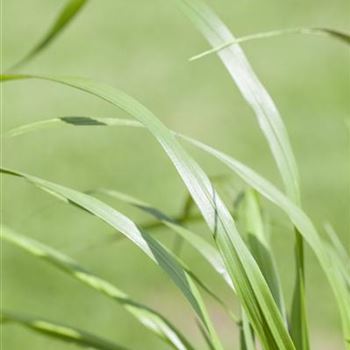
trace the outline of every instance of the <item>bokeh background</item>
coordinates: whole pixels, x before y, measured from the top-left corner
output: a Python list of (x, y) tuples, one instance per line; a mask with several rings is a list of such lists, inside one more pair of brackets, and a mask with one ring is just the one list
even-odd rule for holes
[[(22, 70), (26, 72), (89, 77), (123, 89), (144, 103), (169, 127), (204, 141), (244, 161), (280, 186), (280, 180), (271, 156), (253, 115), (218, 59), (214, 55), (190, 64), (187, 58), (208, 48), (207, 43), (171, 1), (157, 0), (100, 1), (92, 0), (54, 43)], [(350, 219), (349, 200), (349, 135), (344, 122), (350, 111), (350, 81), (349, 48), (326, 37), (290, 35), (244, 44), (244, 48), (255, 70), (273, 97), (287, 126), (300, 169), (304, 207), (321, 230), (325, 220), (332, 223), (345, 244), (349, 246)], [(157, 143), (145, 131), (116, 128), (65, 128), (46, 130), (3, 141), (2, 160), (5, 165), (81, 190), (100, 186), (120, 190), (142, 198), (171, 214), (178, 213), (186, 195), (185, 189), (174, 169)], [(191, 337), (198, 338), (192, 311), (180, 294), (162, 272), (127, 241), (99, 244), (113, 231), (104, 223), (56, 200), (21, 180), (2, 177), (2, 220), (17, 231), (61, 249), (138, 299), (159, 309)], [(165, 345), (149, 334), (127, 313), (113, 302), (21, 251), (4, 243), (2, 258), (2, 297), (6, 308), (39, 315), (86, 329), (136, 349), (168, 349)], [(295, 0), (235, 1), (208, 1), (237, 36), (276, 29), (303, 26), (323, 26), (349, 30), (350, 3), (346, 0)], [(2, 89), (2, 132), (25, 123), (66, 115), (83, 115), (103, 117), (126, 117), (123, 113), (112, 106), (86, 94), (47, 82), (25, 81), (6, 84)], [(63, 5), (61, 0), (2, 0), (2, 68), (6, 69), (24, 55), (43, 35)], [(307, 250), (307, 284), (310, 325), (314, 349), (341, 349), (340, 327), (336, 309), (329, 287), (312, 254)], [(272, 218), (272, 240), (283, 282), (286, 298), (289, 303), (293, 282), (293, 266), (292, 231), (285, 217), (266, 203)], [(46, 339), (16, 326), (9, 325), (2, 329), (2, 349), (74, 349), (74, 346)], [(214, 290), (235, 307), (232, 295), (204, 262), (190, 248), (184, 247), (183, 257)], [(206, 298), (211, 312), (228, 349), (237, 343), (237, 332), (213, 301)], [(227, 170), (207, 156), (189, 149), (210, 175), (226, 174)], [(147, 217), (112, 200), (104, 199), (139, 222), (147, 222)], [(171, 244), (172, 236), (167, 230), (156, 233), (163, 241)], [(194, 228), (203, 235), (207, 233), (205, 226), (198, 223)], [(235, 186), (239, 189), (244, 185), (235, 178)]]

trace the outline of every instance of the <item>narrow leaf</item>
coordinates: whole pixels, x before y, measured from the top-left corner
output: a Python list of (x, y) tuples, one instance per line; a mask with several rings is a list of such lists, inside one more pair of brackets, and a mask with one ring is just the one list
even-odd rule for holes
[(129, 218), (97, 199), (88, 195), (74, 190), (36, 177), (12, 170), (1, 168), (1, 173), (24, 178), (39, 188), (70, 204), (73, 204), (98, 217), (111, 226), (122, 233), (143, 251), (147, 256), (161, 267), (179, 288), (190, 303), (199, 318), (203, 323), (212, 337), (213, 342), (217, 345), (217, 349), (221, 349), (221, 345), (208, 315), (203, 301), (198, 290), (193, 282), (192, 277), (169, 251), (165, 247), (146, 232), (139, 229)]
[(158, 336), (163, 340), (172, 345), (175, 349), (182, 350), (193, 350), (193, 348), (183, 335), (167, 320), (160, 314), (156, 311), (140, 303), (133, 300), (125, 293), (112, 284), (104, 280), (83, 268), (79, 264), (69, 257), (54, 249), (36, 241), (19, 234), (7, 227), (2, 225), (0, 235), (1, 239), (13, 244), (33, 255), (49, 263), (68, 274), (88, 286), (111, 298), (119, 303), (146, 327)]
[[(193, 146), (212, 156), (229, 167), (235, 173), (243, 179), (247, 184), (253, 188), (264, 197), (269, 200), (286, 213), (292, 222), (300, 231), (318, 258), (321, 265), (330, 283), (337, 301), (342, 319), (344, 334), (350, 334), (350, 309), (349, 296), (346, 285), (339, 280), (339, 268), (329, 265), (329, 254), (325, 252), (325, 244), (320, 240), (319, 235), (309, 217), (298, 207), (271, 183), (262, 177), (253, 170), (232, 157), (224, 153), (219, 151), (214, 148), (199, 141), (179, 133), (173, 132), (177, 137), (189, 143)], [(138, 127), (143, 126), (139, 123), (132, 126)], [(335, 268), (335, 274), (332, 273), (332, 268)]]
[[(240, 46), (236, 42), (235, 46), (229, 46), (217, 53), (219, 57), (237, 86), (245, 100), (255, 113), (258, 122), (272, 153), (282, 178), (288, 196), (296, 203), (300, 204), (300, 194), (298, 170), (285, 125), (271, 97), (256, 75)], [(212, 46), (216, 47), (236, 39), (225, 25), (211, 9), (199, 0), (176, 0), (179, 6)], [(292, 332), (297, 349), (309, 350), (308, 333), (305, 304), (301, 303), (305, 296), (304, 285), (303, 240), (296, 230), (295, 256), (296, 260), (296, 272), (293, 303), (292, 308), (292, 329), (297, 328), (300, 332)]]
[(254, 40), (264, 39), (278, 36), (282, 36), (292, 34), (300, 34), (321, 35), (325, 35), (338, 40), (350, 46), (350, 34), (340, 31), (332, 29), (326, 28), (290, 28), (288, 29), (283, 29), (265, 32), (263, 32), (247, 35), (224, 43), (211, 49), (205, 51), (190, 58), (189, 61), (194, 61), (214, 53), (216, 53), (232, 45), (246, 42)]
[(119, 345), (103, 339), (85, 331), (75, 328), (39, 318), (8, 311), (0, 310), (1, 323), (6, 322), (6, 324), (9, 322), (15, 323), (30, 329), (36, 332), (49, 337), (62, 341), (74, 344), (80, 347), (91, 349), (108, 350), (128, 350), (123, 346)]
[(247, 233), (247, 238), (251, 252), (252, 252), (264, 275), (274, 297), (281, 311), (281, 313), (286, 320), (286, 313), (281, 286), (277, 271), (275, 260), (273, 256), (269, 239), (262, 216), (260, 205), (259, 206), (257, 195), (253, 190), (249, 189), (245, 193), (244, 199), (245, 205), (244, 211), (245, 215), (245, 225)]
[[(264, 346), (276, 349), (295, 349), (277, 306), (262, 274), (256, 262), (242, 239), (228, 210), (218, 195), (204, 172), (185, 151), (168, 128), (164, 125), (145, 107), (133, 98), (118, 90), (86, 79), (76, 78), (42, 77), (35, 76), (36, 78), (48, 80), (76, 88), (97, 96), (117, 106), (139, 120), (153, 135), (159, 142), (173, 163), (196, 203), (208, 225), (211, 231), (237, 291), (238, 296), (245, 309), (252, 324)], [(25, 78), (22, 76), (1, 76), (2, 81)], [(35, 78), (27, 75), (26, 78)]]
[(230, 287), (234, 290), (234, 287), (228, 273), (221, 256), (215, 248), (203, 238), (178, 223), (165, 214), (160, 210), (143, 201), (129, 195), (127, 195), (118, 191), (107, 189), (98, 189), (92, 193), (101, 193), (112, 197), (127, 203), (128, 204), (134, 206), (143, 211), (151, 215), (173, 231), (182, 238), (196, 250), (201, 254), (203, 258), (207, 260), (210, 265), (219, 273)]
[(10, 70), (16, 69), (23, 65), (35, 57), (39, 53), (49, 45), (58, 35), (73, 19), (87, 2), (87, 0), (68, 0), (68, 1), (61, 12), (58, 16), (53, 24), (49, 30), (43, 38), (17, 63), (13, 66)]

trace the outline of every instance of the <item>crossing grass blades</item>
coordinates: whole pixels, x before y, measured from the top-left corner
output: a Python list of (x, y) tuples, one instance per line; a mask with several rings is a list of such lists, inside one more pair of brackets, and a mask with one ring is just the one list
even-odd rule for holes
[[(326, 35), (346, 45), (350, 43), (350, 35), (327, 28), (298, 28), (255, 34), (236, 39), (211, 9), (199, 0), (177, 0), (172, 2), (181, 9), (208, 42), (211, 48), (191, 59), (198, 59), (216, 53), (253, 112), (270, 149), (284, 184), (283, 191), (254, 171), (231, 156), (190, 137), (170, 130), (145, 106), (119, 89), (84, 78), (69, 78), (51, 75), (30, 75), (17, 72), (51, 44), (58, 35), (85, 7), (87, 0), (72, 0), (67, 3), (43, 39), (27, 54), (1, 76), (1, 82), (39, 79), (47, 83), (59, 84), (64, 88), (78, 89), (103, 100), (124, 111), (132, 118), (124, 119), (89, 116), (59, 116), (55, 118), (21, 126), (3, 135), (3, 140), (50, 127), (140, 128), (154, 137), (172, 162), (188, 191), (188, 199), (181, 214), (176, 219), (142, 200), (116, 190), (97, 188), (85, 193), (2, 165), (1, 173), (17, 181), (24, 180), (60, 200), (102, 220), (113, 228), (116, 238), (119, 233), (134, 244), (154, 263), (167, 274), (191, 306), (204, 340), (210, 350), (223, 350), (224, 346), (202, 296), (203, 291), (211, 295), (228, 313), (240, 335), (240, 349), (308, 350), (310, 346), (307, 308), (304, 251), (306, 245), (313, 252), (331, 287), (341, 317), (344, 346), (350, 350), (350, 283), (349, 256), (331, 226), (327, 227), (328, 236), (324, 239), (303, 208), (297, 165), (284, 123), (270, 95), (256, 76), (239, 43), (249, 40), (265, 39), (272, 36), (292, 34)], [(40, 259), (88, 287), (121, 305), (144, 327), (173, 349), (182, 350), (199, 349), (192, 340), (157, 310), (132, 299), (121, 287), (108, 282), (63, 253), (27, 237), (26, 232), (16, 232), (2, 223), (0, 240), (27, 252), (34, 259)], [(264, 201), (271, 202), (286, 215), (293, 227), (295, 243), (295, 272), (292, 305), (286, 304), (262, 208)], [(1, 310), (1, 321), (3, 328), (9, 323), (16, 323), (43, 335), (84, 347), (104, 350), (128, 348), (70, 325), (27, 314), (21, 310)], [(230, 310), (225, 301), (216, 296), (211, 287), (199, 278), (196, 272), (182, 260), (179, 249), (172, 249), (162, 244), (153, 232), (160, 225), (177, 236), (179, 241), (197, 251), (226, 284), (240, 305), (239, 310)], [(228, 172), (239, 176), (246, 184), (239, 196), (230, 199), (237, 204), (230, 208), (217, 191), (217, 179), (209, 178), (190, 154), (185, 144), (198, 149), (227, 167)], [(150, 225), (142, 226), (101, 200), (108, 195), (148, 214), (152, 220)], [(205, 221), (212, 235), (210, 242), (188, 228), (192, 207), (197, 207), (199, 214), (195, 219)]]

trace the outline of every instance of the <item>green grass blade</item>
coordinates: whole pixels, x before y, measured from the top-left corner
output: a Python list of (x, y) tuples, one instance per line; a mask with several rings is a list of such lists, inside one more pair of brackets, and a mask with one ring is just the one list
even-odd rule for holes
[(242, 310), (241, 332), (240, 335), (240, 349), (243, 350), (256, 350), (253, 332), (250, 324), (246, 314), (244, 310)]
[(251, 252), (252, 252), (264, 275), (279, 308), (286, 321), (286, 314), (281, 285), (278, 275), (275, 261), (272, 252), (269, 238), (267, 234), (256, 192), (250, 189), (245, 192), (244, 200), (245, 204), (244, 212), (245, 216), (245, 226), (247, 234), (247, 238)]
[[(297, 167), (284, 124), (272, 99), (264, 87), (255, 74), (239, 44), (219, 51), (218, 55), (244, 97), (255, 113), (259, 124), (263, 132), (278, 166), (288, 194), (294, 199), (299, 199), (298, 176)], [(200, 1), (196, 0), (176, 0), (180, 7), (203, 35), (210, 44), (215, 47), (235, 39), (229, 30), (209, 7)]]
[[(208, 242), (200, 236), (194, 233), (167, 215), (157, 208), (141, 200), (129, 195), (115, 190), (100, 188), (100, 189), (89, 191), (87, 192), (94, 194), (103, 194), (119, 200), (137, 208), (147, 213), (157, 219), (158, 222), (172, 230), (179, 237), (186, 242), (201, 255), (224, 280), (231, 289), (235, 291), (232, 281), (219, 252)], [(212, 297), (218, 302), (233, 321), (235, 323), (239, 323), (238, 319), (222, 299), (217, 296), (210, 288), (203, 284), (199, 278), (191, 274), (195, 281)]]
[(327, 234), (330, 243), (326, 242), (325, 244), (328, 246), (330, 253), (333, 257), (334, 261), (338, 262), (339, 269), (341, 270), (346, 281), (349, 290), (350, 292), (350, 257), (344, 245), (343, 245), (334, 229), (328, 222), (324, 228)]
[[(249, 318), (263, 345), (273, 349), (295, 349), (277, 306), (262, 274), (256, 262), (242, 239), (228, 210), (212, 186), (208, 178), (199, 166), (185, 151), (168, 128), (163, 125), (150, 111), (134, 99), (121, 91), (89, 80), (77, 78), (43, 77), (26, 76), (28, 78), (35, 78), (48, 80), (73, 87), (99, 97), (120, 108), (134, 117), (148, 129), (159, 142), (173, 163), (196, 203), (208, 225), (211, 231), (237, 291), (238, 296)], [(2, 81), (17, 79), (23, 79), (25, 76), (5, 76), (1, 76)]]
[(338, 235), (333, 227), (329, 222), (324, 225), (324, 229), (330, 241), (337, 252), (341, 259), (348, 264), (350, 263), (350, 257), (345, 247), (338, 237)]
[(152, 260), (162, 268), (182, 292), (192, 306), (198, 317), (205, 326), (212, 337), (212, 341), (216, 344), (218, 350), (222, 349), (219, 339), (212, 324), (203, 301), (193, 281), (192, 277), (186, 270), (177, 260), (165, 247), (146, 232), (141, 230), (127, 217), (101, 201), (88, 195), (43, 179), (12, 170), (1, 168), (1, 173), (18, 177), (25, 179), (39, 188), (67, 203), (75, 205), (99, 218), (123, 234), (136, 245)]
[(58, 35), (73, 19), (87, 2), (87, 0), (68, 0), (68, 1), (62, 10), (49, 30), (43, 38), (17, 63), (13, 66), (10, 70), (16, 69), (23, 65), (35, 57), (39, 53), (49, 45)]
[(330, 258), (326, 247), (315, 227), (312, 222), (302, 209), (280, 191), (272, 184), (268, 181), (243, 164), (231, 157), (207, 145), (193, 139), (181, 135), (181, 137), (193, 145), (216, 158), (227, 166), (258, 192), (276, 205), (286, 213), (296, 228), (307, 242), (315, 254), (328, 279), (338, 304), (342, 322), (344, 335), (347, 340), (350, 334), (350, 296), (340, 270), (334, 260)]
[[(263, 196), (281, 208), (289, 217), (294, 224), (300, 231), (303, 235), (309, 237), (308, 241), (312, 250), (319, 259), (321, 265), (329, 281), (335, 295), (339, 308), (342, 319), (344, 334), (350, 334), (350, 307), (346, 287), (344, 288), (343, 282), (339, 282), (338, 271), (338, 267), (335, 268), (335, 274), (334, 279), (332, 276), (331, 268), (328, 263), (329, 259), (325, 255), (324, 249), (325, 245), (320, 241), (319, 236), (313, 224), (306, 214), (278, 190), (275, 186), (259, 175), (250, 168), (228, 155), (213, 148), (201, 142), (187, 136), (173, 132), (176, 136), (191, 144), (195, 147), (212, 156), (221, 162), (227, 165), (230, 169), (244, 180), (248, 184)], [(139, 127), (142, 126), (139, 122), (133, 126)], [(334, 285), (333, 280), (338, 280)], [(312, 244), (315, 240), (316, 245)]]
[(55, 118), (36, 122), (27, 124), (13, 129), (3, 135), (5, 137), (9, 138), (21, 135), (44, 128), (48, 128), (66, 125), (69, 126), (129, 126), (142, 127), (137, 121), (125, 119), (117, 118), (95, 118), (79, 116), (64, 116), (66, 117)]
[[(282, 178), (288, 196), (299, 205), (300, 200), (299, 177), (295, 159), (284, 123), (271, 97), (254, 72), (241, 47), (237, 44), (219, 51), (218, 55), (230, 75), (235, 82), (245, 100), (255, 113), (258, 122), (272, 153)], [(199, 0), (176, 0), (179, 6), (213, 47), (219, 46), (235, 39), (231, 32), (212, 10)], [(295, 256), (296, 260), (296, 278), (292, 308), (292, 330), (297, 328), (298, 332), (291, 332), (297, 349), (308, 350), (308, 331), (305, 306), (303, 302), (305, 297), (304, 284), (303, 239), (296, 230)]]
[(210, 337), (209, 337), (207, 332), (205, 328), (203, 328), (202, 324), (198, 323), (197, 324), (199, 329), (205, 342), (206, 343), (209, 350), (215, 350), (215, 348), (211, 341)]
[(49, 337), (55, 339), (77, 345), (77, 346), (90, 349), (109, 350), (127, 350), (126, 347), (116, 344), (79, 329), (57, 323), (39, 318), (8, 311), (1, 310), (0, 313), (1, 323), (15, 323), (41, 334)]
[(247, 35), (224, 43), (211, 49), (205, 51), (190, 58), (189, 61), (194, 61), (207, 56), (218, 52), (232, 45), (246, 42), (254, 40), (264, 39), (274, 37), (282, 36), (292, 34), (299, 34), (320, 35), (324, 35), (338, 40), (350, 46), (350, 34), (340, 31), (332, 29), (326, 28), (290, 28), (288, 29), (283, 29), (265, 32), (263, 32)]
[(0, 239), (4, 240), (47, 262), (75, 278), (84, 284), (100, 292), (116, 301), (122, 305), (142, 324), (164, 341), (173, 346), (174, 349), (181, 350), (192, 350), (194, 349), (187, 339), (167, 320), (160, 314), (156, 311), (140, 303), (133, 300), (125, 293), (109, 282), (104, 280), (83, 268), (79, 264), (69, 257), (54, 249), (32, 239), (26, 237), (17, 233), (5, 226), (1, 225)]

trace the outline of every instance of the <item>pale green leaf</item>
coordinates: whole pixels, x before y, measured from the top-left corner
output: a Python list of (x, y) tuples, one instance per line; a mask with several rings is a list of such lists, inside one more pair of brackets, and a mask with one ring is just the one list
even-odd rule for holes
[(124, 292), (119, 289), (115, 286), (83, 268), (74, 260), (58, 251), (39, 242), (35, 241), (17, 233), (5, 226), (1, 225), (0, 238), (9, 242), (37, 257), (49, 263), (75, 278), (84, 284), (102, 293), (116, 301), (122, 305), (142, 324), (176, 349), (181, 350), (193, 350), (193, 348), (183, 335), (167, 320), (158, 312), (140, 303), (133, 300)]
[(68, 0), (64, 7), (54, 22), (49, 30), (45, 35), (25, 56), (9, 70), (13, 70), (18, 68), (32, 59), (39, 53), (49, 45), (58, 35), (73, 19), (77, 15), (81, 9), (87, 2), (87, 0)]
[[(153, 135), (159, 142), (175, 166), (201, 212), (211, 231), (237, 291), (238, 296), (247, 313), (248, 317), (264, 346), (276, 349), (294, 349), (294, 347), (277, 306), (262, 274), (257, 264), (238, 232), (230, 213), (212, 186), (208, 178), (202, 170), (184, 150), (172, 134), (148, 109), (132, 98), (119, 90), (89, 80), (78, 78), (38, 77), (35, 78), (49, 80), (70, 86), (93, 94), (117, 106), (139, 120)], [(36, 77), (21, 76), (2, 76), (1, 81), (9, 80)]]
[(90, 333), (70, 326), (64, 325), (43, 319), (18, 313), (2, 310), (0, 312), (1, 323), (6, 322), (6, 324), (9, 322), (18, 324), (41, 334), (58, 340), (77, 345), (77, 346), (89, 349), (108, 350), (127, 350), (127, 348), (96, 336)]
[(101, 201), (88, 195), (60, 185), (29, 175), (20, 172), (7, 169), (1, 168), (1, 173), (24, 178), (39, 188), (70, 204), (73, 204), (98, 217), (111, 226), (123, 234), (137, 246), (152, 260), (162, 268), (179, 288), (192, 306), (197, 315), (206, 327), (218, 349), (221, 349), (220, 341), (217, 336), (198, 290), (193, 282), (192, 277), (170, 252), (160, 243), (146, 232), (141, 230), (127, 217)]
[(265, 32), (261, 32), (240, 37), (231, 41), (224, 43), (221, 45), (205, 51), (192, 57), (188, 60), (194, 61), (214, 53), (216, 53), (232, 45), (238, 44), (254, 40), (263, 39), (279, 36), (282, 36), (292, 34), (300, 34), (321, 35), (325, 35), (338, 40), (350, 46), (350, 34), (340, 31), (332, 29), (326, 28), (291, 28), (287, 29), (283, 29)]

